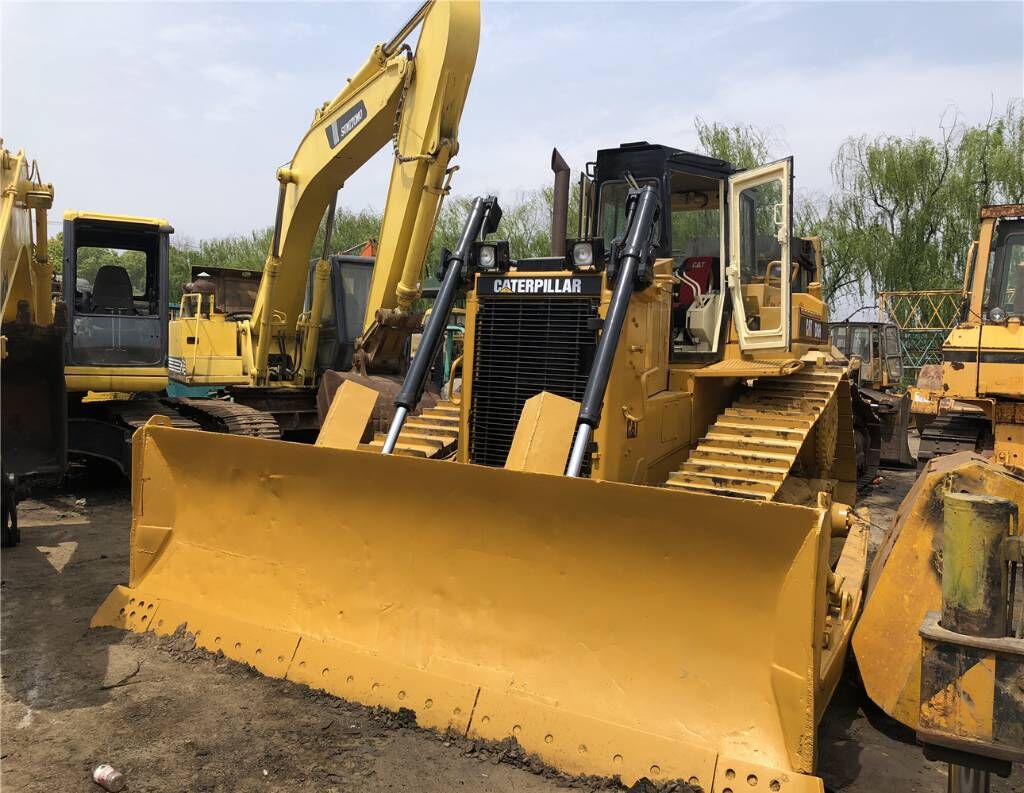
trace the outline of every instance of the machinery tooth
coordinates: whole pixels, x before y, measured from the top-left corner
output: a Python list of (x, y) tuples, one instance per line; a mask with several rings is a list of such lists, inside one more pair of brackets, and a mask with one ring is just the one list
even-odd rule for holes
[(748, 482), (769, 487), (774, 490), (788, 475), (788, 470), (757, 468), (725, 463), (705, 463), (701, 461), (687, 461), (670, 479), (678, 475), (703, 477), (732, 482)]
[(756, 409), (740, 408), (727, 408), (724, 413), (733, 424), (748, 424), (764, 428), (777, 427), (807, 431), (813, 424), (813, 419), (807, 416), (806, 412), (793, 411), (788, 413), (784, 413), (780, 411), (768, 412)]
[(770, 500), (772, 492), (759, 489), (747, 482), (735, 485), (720, 483), (710, 479), (702, 481), (694, 480), (682, 480), (674, 479), (665, 483), (668, 488), (693, 492), (713, 493), (714, 494), (754, 500)]
[(702, 444), (690, 456), (686, 462), (691, 464), (710, 465), (723, 465), (741, 470), (764, 471), (775, 471), (788, 472), (795, 458), (796, 454), (777, 455), (743, 452), (727, 449), (706, 448)]
[(755, 423), (742, 423), (729, 420), (720, 420), (709, 429), (709, 433), (715, 433), (749, 439), (773, 439), (793, 441), (801, 444), (806, 435), (806, 430), (789, 428), (782, 426), (759, 425)]
[(767, 449), (791, 450), (795, 453), (799, 451), (801, 444), (800, 439), (791, 440), (774, 437), (764, 437), (754, 438), (739, 434), (735, 434), (722, 431), (721, 428), (715, 427), (702, 439), (701, 444), (708, 443), (717, 447), (741, 450), (747, 449), (752, 450)]

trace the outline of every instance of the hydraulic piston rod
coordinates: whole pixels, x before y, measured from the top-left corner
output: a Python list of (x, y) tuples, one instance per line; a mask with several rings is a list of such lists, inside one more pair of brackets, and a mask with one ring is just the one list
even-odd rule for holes
[(492, 232), (500, 221), (501, 211), (495, 197), (475, 199), (455, 250), (447, 258), (443, 265), (445, 269), (439, 291), (424, 329), (418, 351), (412, 361), (401, 388), (395, 400), (396, 412), (391, 424), (382, 450), (382, 454), (392, 454), (407, 415), (415, 409), (422, 395), (431, 366), (441, 346), (452, 308), (459, 289), (468, 279), (468, 267), (473, 243), (480, 235)]
[(576, 434), (566, 471), (568, 477), (579, 477), (593, 430), (599, 425), (603, 402), (618, 342), (626, 317), (641, 265), (650, 254), (650, 244), (659, 213), (659, 197), (651, 186), (630, 192), (629, 201), (632, 205), (624, 241), (617, 253), (618, 259), (613, 292), (584, 394), (577, 422)]

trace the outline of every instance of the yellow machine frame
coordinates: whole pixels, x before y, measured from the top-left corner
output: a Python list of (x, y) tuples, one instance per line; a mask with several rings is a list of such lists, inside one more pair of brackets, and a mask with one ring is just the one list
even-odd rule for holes
[[(1000, 464), (1019, 469), (1024, 468), (1024, 331), (1021, 314), (1012, 314), (1000, 322), (992, 321), (984, 303), (996, 246), (994, 236), (1000, 222), (1024, 219), (1024, 205), (982, 206), (978, 240), (972, 245), (965, 270), (964, 301), (960, 325), (953, 329), (943, 345), (943, 360), (940, 380), (936, 382), (935, 373), (923, 372), (918, 388), (911, 389), (912, 411), (925, 424), (934, 417), (960, 414), (984, 417), (990, 425), (994, 448), (994, 459)], [(1024, 269), (1016, 282), (1024, 283)]]

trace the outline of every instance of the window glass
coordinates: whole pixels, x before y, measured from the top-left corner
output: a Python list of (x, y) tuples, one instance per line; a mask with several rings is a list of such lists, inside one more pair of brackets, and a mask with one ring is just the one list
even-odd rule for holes
[[(611, 181), (603, 183), (600, 189), (599, 214), (599, 227), (604, 241), (609, 242), (623, 235), (626, 227), (626, 200), (631, 187), (624, 181)], [(657, 181), (652, 179), (644, 179), (637, 182), (641, 186), (650, 185), (657, 189), (658, 185)]]
[(162, 324), (159, 316), (91, 315), (75, 314), (73, 325), (73, 347), (71, 351), (72, 363), (117, 366), (128, 365), (160, 366), (165, 362), (161, 331)]
[[(782, 193), (782, 184), (780, 180), (774, 180), (763, 184), (743, 190), (740, 195), (741, 234), (740, 247), (741, 272), (744, 281), (749, 282), (764, 279), (769, 263), (779, 259), (780, 249), (777, 237), (778, 229), (777, 221), (781, 221), (782, 215), (781, 199)], [(788, 266), (785, 270), (788, 277)]]
[(896, 327), (887, 326), (885, 329), (885, 335), (886, 355), (898, 355), (900, 351), (899, 339)]
[(863, 362), (867, 363), (871, 360), (870, 351), (870, 346), (869, 329), (865, 326), (857, 326), (852, 328), (851, 342), (849, 354), (859, 356)]
[(361, 265), (343, 265), (341, 272), (342, 287), (344, 291), (343, 300), (343, 307), (345, 327), (345, 339), (354, 341), (362, 333), (364, 314), (366, 309), (373, 269), (372, 267)]
[(1007, 239), (1006, 257), (1007, 271), (1005, 285), (1000, 303), (1008, 315), (1024, 316), (1024, 235), (1013, 235)]
[(124, 269), (132, 286), (133, 292), (136, 296), (142, 296), (146, 293), (147, 279), (147, 260), (144, 251), (81, 246), (77, 249), (76, 274), (78, 278), (86, 280), (91, 287), (94, 283), (99, 269), (104, 266), (114, 266)]
[(847, 353), (848, 331), (848, 326), (844, 325), (836, 326), (831, 329), (832, 343), (839, 351), (845, 354)]

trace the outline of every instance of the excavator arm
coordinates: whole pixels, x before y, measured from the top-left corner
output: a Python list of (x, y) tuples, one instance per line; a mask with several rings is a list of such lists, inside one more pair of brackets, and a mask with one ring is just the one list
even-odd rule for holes
[[(307, 384), (314, 374), (315, 342), (323, 308), (328, 268), (329, 240), (325, 244), (317, 270), (310, 310), (302, 314), (311, 248), (325, 211), (331, 210), (330, 229), (338, 189), (371, 157), (391, 140), (395, 155), (366, 318), (367, 328), (361, 343), (363, 366), (379, 371), (400, 368), (399, 356), (411, 324), (408, 319), (413, 301), (419, 296), (422, 268), (449, 173), (449, 162), (458, 150), (458, 126), (476, 59), (479, 37), (479, 3), (427, 0), (389, 43), (379, 45), (340, 93), (316, 112), (313, 124), (300, 143), (291, 163), (278, 171), (279, 195), (273, 238), (249, 328), (254, 352), (250, 380), (256, 385), (269, 384), (271, 340), (280, 339), (284, 350), (292, 349), (299, 360), (290, 382)], [(417, 27), (421, 28), (414, 54), (405, 41)]]

